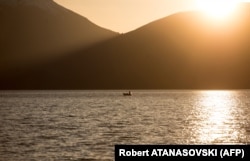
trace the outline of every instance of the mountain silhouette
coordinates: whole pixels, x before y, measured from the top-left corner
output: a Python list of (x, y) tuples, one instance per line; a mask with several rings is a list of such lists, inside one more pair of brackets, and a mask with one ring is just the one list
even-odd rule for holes
[(87, 19), (57, 4), (52, 0), (0, 0), (0, 19), (1, 23), (0, 28), (0, 62), (1, 66), (0, 71), (14, 69), (21, 67), (25, 67), (31, 64), (36, 64), (41, 61), (45, 61), (49, 59), (55, 58), (63, 53), (75, 50), (79, 48), (87, 47), (94, 44), (108, 39), (117, 36), (118, 34), (112, 31), (100, 27), (91, 22)]
[(27, 70), (5, 76), (5, 79), (1, 83), (1, 89), (223, 89), (250, 88), (250, 78), (249, 74), (250, 64), (250, 50), (249, 46), (250, 42), (250, 7), (249, 3), (245, 3), (240, 6), (238, 12), (228, 20), (223, 22), (210, 19), (200, 12), (184, 12), (175, 14), (150, 23), (135, 30), (98, 44), (64, 56), (50, 62), (39, 65)]

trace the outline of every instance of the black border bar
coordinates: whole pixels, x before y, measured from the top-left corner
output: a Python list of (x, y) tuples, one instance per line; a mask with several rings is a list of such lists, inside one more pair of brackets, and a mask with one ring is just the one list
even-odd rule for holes
[(115, 145), (115, 161), (139, 161), (143, 160), (162, 161), (184, 161), (188, 160), (197, 161), (227, 161), (231, 160), (236, 161), (250, 161), (250, 145)]

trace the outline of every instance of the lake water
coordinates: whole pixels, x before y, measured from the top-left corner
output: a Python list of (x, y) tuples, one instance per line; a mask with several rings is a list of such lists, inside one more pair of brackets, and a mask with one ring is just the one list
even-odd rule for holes
[(250, 144), (250, 90), (222, 91), (183, 90), (141, 91), (133, 91), (133, 97), (128, 97), (122, 96), (122, 91), (0, 91), (0, 160), (4, 161), (55, 160), (62, 161), (66, 160), (83, 161), (108, 161), (114, 159), (114, 145), (119, 144)]

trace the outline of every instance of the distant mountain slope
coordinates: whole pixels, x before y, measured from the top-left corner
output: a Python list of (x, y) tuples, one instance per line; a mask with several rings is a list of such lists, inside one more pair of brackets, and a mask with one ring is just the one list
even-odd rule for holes
[(130, 89), (134, 88), (139, 89), (188, 89), (193, 88), (197, 89), (226, 88), (250, 88), (250, 77), (249, 73), (250, 67), (250, 14), (249, 5), (248, 3), (241, 6), (240, 10), (230, 21), (222, 23), (214, 21), (197, 12), (186, 12), (175, 14), (151, 23), (131, 32), (112, 39), (92, 47), (75, 53), (47, 64), (45, 64), (24, 72), (22, 75), (10, 77), (1, 83), (1, 88), (28, 89)]
[(66, 52), (89, 46), (116, 36), (119, 34), (100, 27), (94, 24), (85, 18), (71, 11), (64, 8), (57, 4), (52, 0), (0, 0), (0, 23), (1, 21), (0, 30), (0, 62), (1, 66), (0, 71), (6, 70), (15, 66), (17, 67), (33, 63), (36, 64), (38, 60), (43, 60), (50, 59), (57, 56), (57, 54), (62, 54), (62, 52)]

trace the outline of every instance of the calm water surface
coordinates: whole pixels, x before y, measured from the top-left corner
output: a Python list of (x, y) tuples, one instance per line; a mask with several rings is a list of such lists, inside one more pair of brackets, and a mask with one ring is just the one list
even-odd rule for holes
[(250, 144), (250, 90), (224, 91), (196, 91), (190, 90), (184, 91), (134, 91), (132, 98), (122, 96), (122, 91), (0, 91), (0, 161), (35, 160), (50, 160), (101, 161), (106, 161), (113, 160), (115, 144)]

